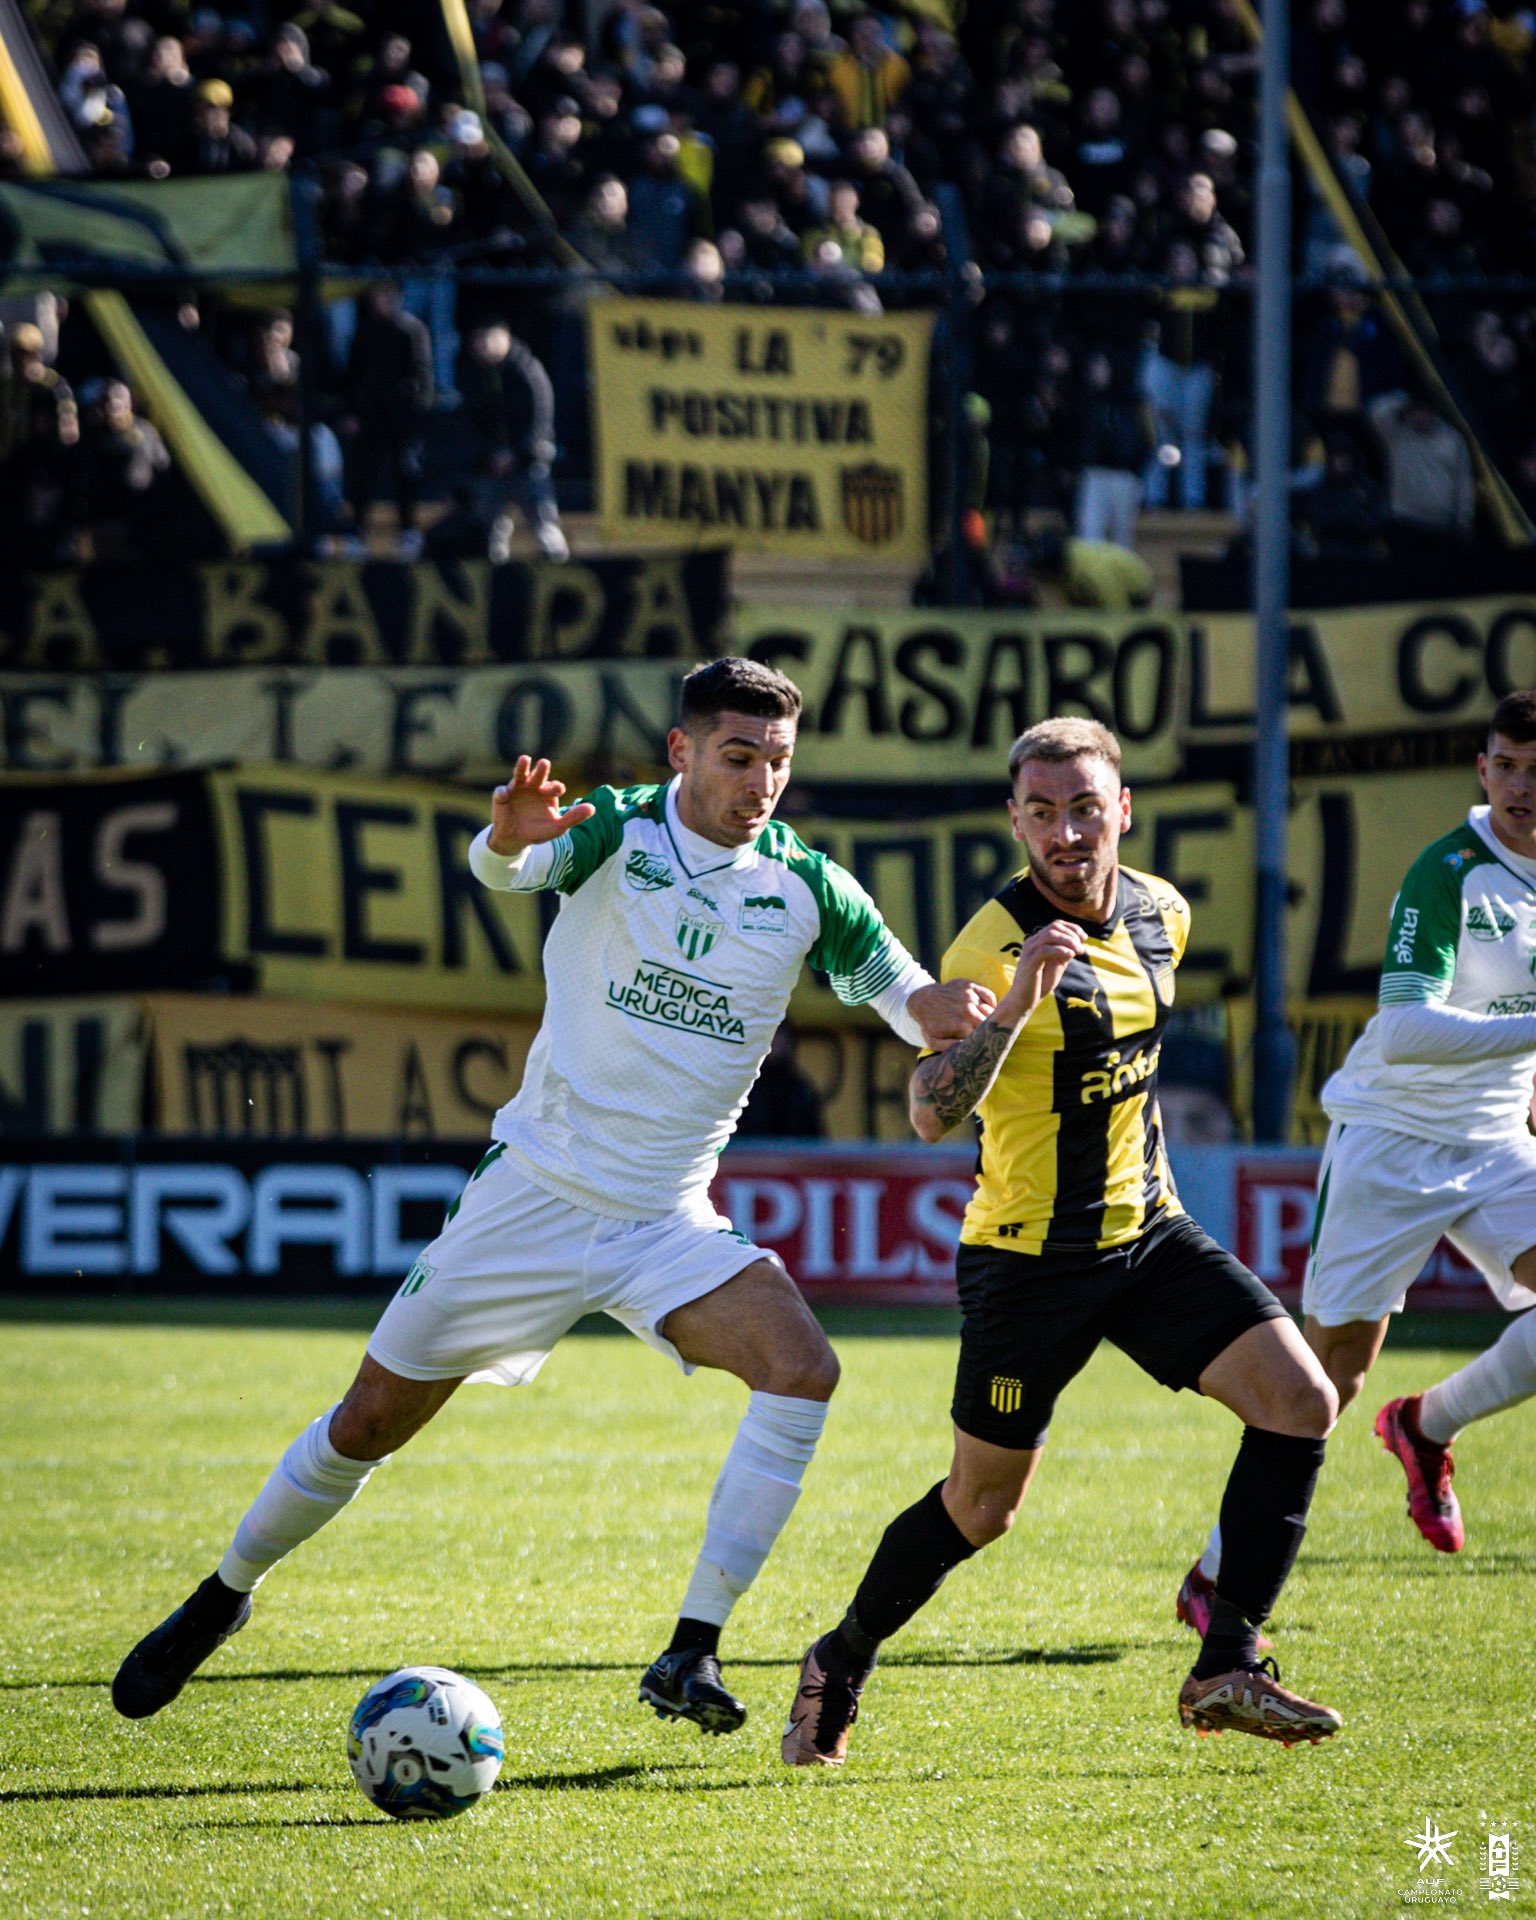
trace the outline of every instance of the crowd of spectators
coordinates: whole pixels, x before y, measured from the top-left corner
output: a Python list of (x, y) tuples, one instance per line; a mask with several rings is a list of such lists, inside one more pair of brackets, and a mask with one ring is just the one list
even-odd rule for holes
[[(581, 282), (535, 297), (454, 268), (586, 267), (699, 299), (791, 299), (864, 309), (963, 300), (970, 381), (990, 420), (986, 503), (1006, 529), (1058, 509), (1084, 538), (1129, 543), (1142, 508), (1243, 507), (1257, 54), (1237, 0), (926, 0), (870, 9), (818, 0), (627, 0), (566, 18), (558, 0), (470, 0), (479, 89), (466, 88), (435, 10), (364, 0), (238, 0), (188, 10), (183, 0), (42, 0), (33, 13), (53, 59), (60, 98), (98, 174), (164, 176), (305, 168), (317, 179), (323, 251), (333, 264), (391, 273), (390, 285), (329, 302), (314, 341), (296, 344), (292, 316), (187, 312), (239, 374), (275, 442), (292, 452), (306, 415), (325, 526), (344, 537), (383, 493), (395, 497), (410, 551), (432, 536), (417, 516), (436, 435), (455, 435), (457, 488), (443, 541), (505, 551), (515, 512), (547, 553), (563, 548), (552, 480), (582, 463)], [(1536, 16), (1518, 0), (1404, 0), (1389, 8), (1297, 0), (1295, 84), (1330, 156), (1412, 274), (1536, 272)], [(1318, 196), (1298, 196), (1297, 270), (1324, 284), (1297, 302), (1295, 516), (1300, 540), (1318, 551), (1387, 544), (1405, 527), (1462, 539), (1475, 524), (1469, 452), (1439, 390), (1418, 386), (1349, 243)], [(26, 523), (102, 524), (110, 546), (158, 484), (165, 448), (130, 406), (70, 395), (68, 355), (28, 359), (26, 321), (11, 328), (1, 484)], [(1465, 290), (1426, 297), (1443, 368), (1486, 449), (1528, 505), (1535, 506), (1536, 303), (1499, 305)]]

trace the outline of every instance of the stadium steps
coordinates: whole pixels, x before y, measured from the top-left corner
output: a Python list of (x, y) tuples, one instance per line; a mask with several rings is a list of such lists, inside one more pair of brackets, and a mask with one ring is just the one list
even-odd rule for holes
[(1180, 562), (1181, 556), (1216, 557), (1223, 553), (1240, 526), (1235, 516), (1224, 512), (1167, 510), (1141, 514), (1136, 527), (1136, 548), (1152, 571), (1155, 583), (1155, 605), (1160, 608), (1178, 608), (1181, 599)]
[[(733, 594), (737, 600), (837, 609), (892, 610), (911, 605), (912, 569), (871, 561), (813, 561), (781, 555), (736, 553), (732, 565)], [(1137, 548), (1154, 573), (1156, 607), (1172, 610), (1180, 604), (1180, 556), (1216, 557), (1223, 552), (1239, 527), (1235, 517), (1226, 513), (1171, 511), (1143, 514), (1137, 524)], [(561, 521), (575, 558), (598, 557), (616, 550), (603, 535), (596, 514), (564, 513)], [(393, 505), (382, 501), (371, 508), (365, 535), (370, 552), (380, 558), (393, 557), (398, 520)], [(537, 557), (537, 549), (525, 526), (520, 524), (512, 545), (517, 558)], [(422, 506), (422, 523), (429, 524), (443, 509), (436, 501)]]

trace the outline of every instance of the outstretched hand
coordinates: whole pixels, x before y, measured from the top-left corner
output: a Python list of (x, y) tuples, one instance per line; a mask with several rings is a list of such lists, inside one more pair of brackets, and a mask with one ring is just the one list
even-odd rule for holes
[(559, 803), (565, 792), (564, 784), (551, 778), (550, 762), (543, 757), (535, 762), (524, 754), (519, 757), (507, 782), (493, 790), (490, 851), (501, 856), (513, 856), (529, 846), (551, 842), (576, 824), (592, 816), (596, 810), (592, 803), (581, 800), (562, 812)]

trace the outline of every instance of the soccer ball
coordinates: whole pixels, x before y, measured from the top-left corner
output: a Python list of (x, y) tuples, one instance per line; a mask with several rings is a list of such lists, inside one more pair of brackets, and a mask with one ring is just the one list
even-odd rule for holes
[(467, 1811), (491, 1788), (502, 1764), (504, 1745), (499, 1713), (484, 1691), (455, 1672), (435, 1666), (413, 1666), (391, 1672), (368, 1689), (353, 1714), (348, 1732), (348, 1757), (354, 1777), (365, 1796), (384, 1812), (398, 1819), (446, 1819)]

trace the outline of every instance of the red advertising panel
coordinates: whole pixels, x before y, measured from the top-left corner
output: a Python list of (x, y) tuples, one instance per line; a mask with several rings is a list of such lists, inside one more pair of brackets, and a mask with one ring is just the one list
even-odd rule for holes
[(711, 1192), (716, 1204), (749, 1239), (778, 1253), (810, 1299), (827, 1303), (946, 1304), (954, 1300), (954, 1255), (961, 1219), (973, 1185), (974, 1152), (968, 1150), (850, 1148), (846, 1149), (734, 1148), (725, 1157)]
[[(1289, 1305), (1299, 1306), (1308, 1257), (1315, 1209), (1315, 1185), (1320, 1156), (1315, 1153), (1256, 1156), (1237, 1151), (1233, 1156), (1237, 1255)], [(1410, 1308), (1492, 1310), (1496, 1305), (1479, 1272), (1443, 1239), (1432, 1253), (1409, 1295)]]

